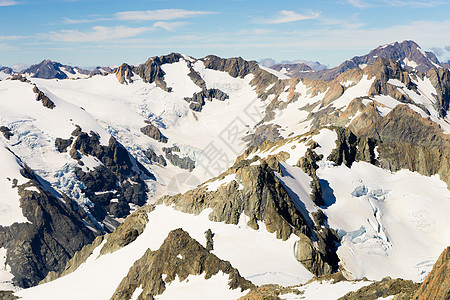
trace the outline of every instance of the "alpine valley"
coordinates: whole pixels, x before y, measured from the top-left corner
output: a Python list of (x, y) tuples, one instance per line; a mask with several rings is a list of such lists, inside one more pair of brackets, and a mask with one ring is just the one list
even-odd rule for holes
[(450, 72), (447, 64), (441, 64), (433, 53), (424, 51), (413, 40), (379, 46), (366, 55), (355, 57), (332, 69), (313, 68), (302, 62), (267, 66), (239, 58), (222, 58), (211, 55), (200, 59), (177, 53), (152, 57), (136, 67), (125, 63), (114, 69), (99, 67), (89, 71), (46, 60), (17, 73), (7, 66), (0, 69), (0, 290), (0, 299), (142, 299), (450, 299), (450, 110)]

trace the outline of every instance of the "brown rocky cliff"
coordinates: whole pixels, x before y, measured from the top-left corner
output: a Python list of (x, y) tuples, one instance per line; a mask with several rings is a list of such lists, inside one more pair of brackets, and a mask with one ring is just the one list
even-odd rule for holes
[(116, 300), (130, 299), (136, 289), (141, 285), (142, 291), (137, 299), (141, 300), (146, 299), (152, 299), (156, 295), (163, 294), (168, 284), (177, 278), (181, 281), (186, 280), (189, 275), (199, 275), (205, 273), (205, 279), (208, 279), (220, 272), (229, 275), (229, 284), (230, 289), (239, 289), (242, 291), (256, 288), (251, 282), (241, 277), (237, 269), (233, 268), (229, 262), (220, 259), (206, 249), (198, 242), (190, 237), (188, 233), (179, 228), (170, 232), (168, 236), (157, 251), (148, 250), (130, 269), (128, 274), (120, 283), (111, 299)]
[[(302, 243), (298, 243), (296, 257), (313, 274), (320, 275), (333, 272), (338, 262), (337, 256), (335, 252), (335, 244), (338, 239), (333, 231), (328, 228), (316, 227), (309, 215), (303, 216), (296, 208), (286, 189), (276, 176), (275, 172), (281, 172), (276, 158), (272, 157), (266, 161), (260, 159), (260, 165), (250, 165), (256, 160), (240, 160), (226, 172), (210, 181), (222, 180), (227, 175), (236, 174), (236, 179), (225, 185), (220, 186), (216, 191), (208, 191), (204, 184), (186, 193), (173, 196), (166, 196), (158, 200), (157, 204), (173, 205), (177, 209), (183, 212), (197, 214), (207, 208), (213, 209), (209, 216), (210, 220), (232, 224), (237, 224), (243, 212), (248, 218), (247, 226), (256, 230), (259, 228), (258, 222), (263, 222), (266, 226), (268, 232), (276, 233), (277, 238), (285, 240), (293, 234), (303, 238)], [(308, 247), (314, 243), (317, 247)]]
[(420, 287), (416, 294), (414, 295), (413, 300), (446, 300), (450, 299), (450, 246), (448, 246), (439, 257), (430, 273)]

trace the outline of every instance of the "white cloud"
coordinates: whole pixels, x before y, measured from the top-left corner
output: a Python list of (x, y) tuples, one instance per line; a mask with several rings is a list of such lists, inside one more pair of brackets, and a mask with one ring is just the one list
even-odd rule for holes
[(19, 3), (13, 0), (0, 0), (0, 7), (5, 6), (11, 6), (18, 5)]
[(23, 36), (10, 36), (0, 35), (0, 41), (16, 40), (24, 38)]
[(312, 12), (306, 15), (302, 14), (299, 14), (293, 11), (285, 10), (283, 10), (278, 13), (276, 17), (267, 19), (260, 18), (256, 18), (254, 19), (254, 23), (268, 24), (279, 24), (292, 22), (305, 20), (314, 19), (318, 18), (320, 14), (317, 12)]
[(387, 5), (391, 6), (402, 7), (419, 8), (434, 7), (444, 3), (441, 1), (416, 1), (394, 0), (347, 0), (349, 4), (357, 8), (365, 9), (366, 8), (378, 6), (378, 7)]
[(47, 33), (38, 35), (40, 38), (49, 39), (47, 40), (58, 42), (69, 42), (73, 43), (80, 42), (97, 42), (110, 40), (114, 40), (134, 37), (145, 32), (152, 30), (152, 28), (145, 27), (141, 27), (135, 28), (123, 26), (108, 27), (100, 26), (94, 26), (91, 31), (85, 32), (81, 32), (77, 30), (61, 30), (56, 32), (54, 31)]
[(66, 17), (62, 19), (64, 19), (64, 23), (67, 24), (75, 24), (92, 23), (97, 22), (110, 20), (111, 19), (105, 18), (89, 19), (73, 20), (75, 19), (66, 18)]
[(349, 4), (350, 4), (355, 7), (360, 8), (366, 8), (372, 6), (371, 4), (363, 0), (348, 0)]
[(414, 8), (436, 7), (444, 3), (437, 1), (413, 1), (395, 0), (384, 0), (384, 2), (385, 2), (392, 6), (408, 6)]
[(174, 31), (178, 28), (181, 27), (186, 26), (191, 23), (185, 22), (168, 22), (160, 21), (155, 23), (154, 22), (153, 28), (160, 28), (164, 29), (168, 31)]
[(119, 12), (115, 14), (116, 19), (120, 20), (133, 21), (145, 21), (168, 20), (186, 18), (201, 15), (205, 15), (214, 14), (214, 12), (202, 11), (195, 11), (180, 9), (164, 9), (160, 10), (136, 11), (129, 11)]

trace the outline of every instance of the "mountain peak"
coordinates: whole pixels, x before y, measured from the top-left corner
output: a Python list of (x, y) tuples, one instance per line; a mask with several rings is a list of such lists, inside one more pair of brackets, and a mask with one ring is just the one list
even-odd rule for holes
[(441, 64), (435, 55), (431, 52), (426, 52), (414, 41), (410, 40), (406, 40), (402, 42), (395, 42), (388, 44), (381, 45), (371, 51), (367, 54), (362, 56), (356, 56), (347, 60), (340, 65), (334, 68), (315, 72), (310, 72), (300, 73), (292, 77), (298, 77), (316, 79), (332, 80), (344, 72), (351, 69), (358, 68), (364, 69), (366, 67), (375, 63), (380, 58), (391, 59), (399, 63), (405, 69), (412, 71), (426, 72), (434, 68), (442, 68)]

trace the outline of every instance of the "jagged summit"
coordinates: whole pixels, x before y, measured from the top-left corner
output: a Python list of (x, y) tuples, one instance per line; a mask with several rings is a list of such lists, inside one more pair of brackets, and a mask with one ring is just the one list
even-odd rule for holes
[(381, 45), (374, 49), (364, 56), (356, 56), (347, 60), (337, 67), (312, 73), (313, 72), (298, 72), (294, 77), (298, 77), (316, 79), (332, 80), (344, 72), (351, 69), (358, 68), (363, 68), (376, 62), (380, 58), (391, 59), (397, 61), (405, 68), (414, 71), (426, 72), (434, 68), (442, 68), (440, 62), (432, 52), (426, 52), (422, 50), (418, 44), (413, 41), (406, 40), (400, 43), (396, 42), (389, 44)]
[(50, 79), (74, 79), (87, 78), (94, 75), (103, 75), (112, 72), (112, 69), (108, 67), (97, 67), (90, 71), (79, 67), (73, 67), (69, 65), (64, 65), (58, 62), (53, 61), (48, 59), (44, 59), (43, 61), (38, 64), (33, 65), (19, 72), (21, 74), (29, 76), (33, 78)]

